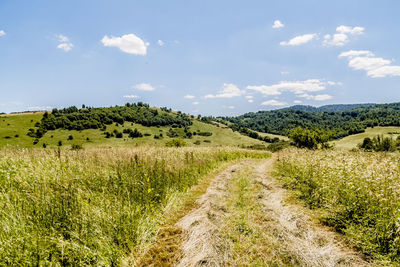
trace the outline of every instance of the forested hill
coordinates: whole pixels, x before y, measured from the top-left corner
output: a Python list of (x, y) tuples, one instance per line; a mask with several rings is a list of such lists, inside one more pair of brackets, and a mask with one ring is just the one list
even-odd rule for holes
[(363, 106), (344, 111), (308, 111), (292, 109), (284, 109), (268, 111), (260, 111), (255, 113), (251, 112), (237, 117), (221, 117), (221, 119), (229, 121), (243, 127), (262, 132), (275, 134), (288, 135), (290, 130), (298, 126), (315, 129), (315, 128), (335, 131), (334, 137), (338, 138), (353, 134), (359, 133), (364, 131), (366, 127), (381, 126), (400, 126), (400, 103), (393, 103), (389, 104), (378, 104), (370, 106)]
[(314, 112), (335, 111), (345, 111), (357, 108), (364, 107), (370, 107), (375, 105), (377, 104), (371, 103), (366, 103), (362, 104), (340, 104), (326, 105), (318, 107), (311, 106), (307, 105), (298, 105), (292, 106), (288, 108), (284, 108), (287, 109), (298, 110), (310, 112)]
[(50, 130), (62, 129), (71, 130), (101, 129), (113, 123), (122, 124), (126, 122), (136, 123), (145, 126), (159, 126), (186, 127), (191, 125), (192, 121), (189, 115), (178, 112), (172, 112), (171, 109), (163, 108), (159, 109), (150, 107), (150, 105), (139, 102), (132, 104), (127, 103), (125, 106), (120, 106), (101, 108), (82, 107), (81, 110), (74, 106), (62, 109), (54, 109), (49, 114), (48, 112), (44, 113), (42, 120), (35, 126), (39, 128), (35, 132), (31, 128), (29, 135), (33, 137), (41, 138), (43, 134)]

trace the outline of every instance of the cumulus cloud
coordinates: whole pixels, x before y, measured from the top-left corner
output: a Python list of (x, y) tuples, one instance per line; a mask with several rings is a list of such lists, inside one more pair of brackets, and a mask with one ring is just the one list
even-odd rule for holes
[(245, 98), (250, 99), (254, 98), (252, 97), (254, 96), (248, 95), (246, 96), (245, 97)]
[(294, 104), (301, 104), (303, 102), (300, 100), (294, 100)]
[(57, 48), (60, 49), (65, 50), (63, 51), (68, 52), (75, 46), (71, 43), (62, 43), (58, 45)]
[(200, 103), (197, 101), (191, 103), (194, 105), (198, 105)]
[(60, 43), (57, 47), (57, 48), (62, 50), (66, 52), (69, 52), (74, 46), (70, 41), (68, 37), (64, 35), (60, 34), (56, 35), (56, 39), (57, 38), (59, 43)]
[(297, 36), (288, 41), (284, 41), (280, 42), (280, 45), (285, 46), (296, 46), (304, 44), (309, 42), (318, 36), (314, 33), (312, 34), (306, 34), (299, 36)]
[(185, 95), (184, 98), (187, 99), (193, 99), (196, 97), (193, 95)]
[(161, 40), (158, 40), (157, 43), (159, 46), (163, 46), (164, 44), (165, 43)]
[(332, 98), (332, 96), (327, 94), (313, 95), (305, 94), (301, 94), (303, 95), (299, 95), (299, 97), (305, 98), (309, 100), (323, 101), (328, 100)]
[(130, 34), (123, 35), (120, 37), (113, 37), (115, 36), (108, 37), (106, 34), (101, 41), (102, 42), (104, 46), (111, 47), (116, 47), (120, 49), (122, 51), (129, 54), (138, 55), (146, 55), (147, 53), (147, 47), (150, 43), (146, 43), (141, 39), (134, 34), (132, 33)]
[(255, 101), (253, 99), (249, 99), (248, 101), (249, 103), (253, 103)]
[(275, 29), (282, 28), (284, 27), (284, 24), (279, 20), (275, 20), (273, 26), (271, 27)]
[(336, 33), (332, 35), (330, 34), (325, 34), (323, 44), (327, 46), (343, 46), (349, 42), (350, 41), (349, 36), (350, 35), (360, 35), (364, 33), (365, 28), (357, 26), (353, 27), (341, 25), (336, 28)]
[(135, 95), (124, 95), (123, 98), (134, 99), (139, 98), (139, 96)]
[(351, 58), (359, 56), (374, 56), (374, 55), (371, 51), (365, 50), (359, 50), (357, 51), (353, 50), (349, 50), (351, 51), (343, 52), (338, 56), (341, 57), (347, 57)]
[(364, 33), (365, 28), (363, 27), (358, 27), (360, 26), (353, 27), (341, 25), (336, 28), (336, 31), (340, 33), (347, 34), (356, 35), (360, 35)]
[(132, 89), (135, 89), (143, 91), (154, 91), (155, 89), (156, 88), (151, 85), (152, 84), (146, 83), (139, 83), (141, 84), (137, 84), (133, 86), (132, 85)]
[(2, 36), (6, 35), (6, 34), (4, 30), (0, 30), (0, 36)]
[(375, 56), (371, 51), (362, 50), (358, 51), (351, 50), (351, 51), (344, 52), (339, 55), (339, 57), (346, 57), (348, 60), (348, 66), (356, 70), (363, 70), (367, 72), (367, 76), (374, 78), (380, 78), (388, 76), (400, 76), (400, 66), (396, 65), (391, 65), (392, 61), (390, 60)]
[(267, 100), (269, 101), (265, 101), (261, 103), (261, 105), (272, 106), (283, 106), (288, 104), (285, 102), (283, 102), (275, 100)]
[(337, 83), (329, 81), (324, 81), (317, 79), (310, 79), (303, 81), (283, 81), (277, 84), (269, 85), (247, 86), (246, 89), (251, 90), (257, 91), (267, 96), (275, 95), (279, 95), (283, 92), (291, 92), (295, 94), (303, 94), (307, 92), (315, 92), (325, 90), (327, 85), (336, 85)]
[(228, 109), (234, 109), (236, 107), (234, 106), (228, 106)]
[(245, 92), (244, 90), (240, 90), (235, 84), (230, 84), (224, 83), (223, 86), (222, 90), (217, 94), (214, 95), (210, 94), (209, 94), (203, 97), (206, 98), (230, 98), (240, 96), (244, 94)]

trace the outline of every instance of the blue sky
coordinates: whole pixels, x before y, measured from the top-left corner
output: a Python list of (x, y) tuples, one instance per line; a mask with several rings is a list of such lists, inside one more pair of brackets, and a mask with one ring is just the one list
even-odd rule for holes
[(310, 1), (208, 1), (161, 1), (80, 0), (56, 1), (0, 0), (0, 112), (7, 112), (62, 107), (85, 104), (91, 106), (108, 106), (140, 101), (156, 106), (165, 106), (192, 114), (215, 115), (237, 115), (250, 111), (275, 109), (300, 103), (317, 106), (336, 103), (400, 102), (400, 64), (399, 1)]

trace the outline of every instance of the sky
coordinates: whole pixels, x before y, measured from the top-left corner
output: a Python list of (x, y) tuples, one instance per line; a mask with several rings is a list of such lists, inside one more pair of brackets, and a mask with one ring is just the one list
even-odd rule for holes
[(168, 1), (102, 0), (71, 0), (67, 1), (35, 0), (0, 0), (0, 112), (53, 109), (71, 106), (111, 106), (140, 101), (159, 107), (167, 107), (187, 113), (218, 116), (237, 115), (252, 111), (269, 110), (300, 104), (318, 106), (329, 104), (366, 103), (400, 102), (400, 36), (398, 32), (400, 25), (400, 1), (344, 0), (327, 1), (307, 0), (254, 1), (222, 0), (172, 0)]

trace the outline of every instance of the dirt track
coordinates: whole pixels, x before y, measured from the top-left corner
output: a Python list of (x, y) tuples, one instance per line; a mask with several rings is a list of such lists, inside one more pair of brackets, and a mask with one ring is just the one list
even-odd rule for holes
[(246, 166), (251, 166), (251, 171), (248, 175), (248, 180), (263, 187), (257, 197), (263, 209), (264, 215), (269, 219), (265, 221), (264, 230), (273, 233), (274, 238), (273, 242), (278, 243), (280, 247), (296, 260), (292, 265), (299, 266), (369, 266), (360, 255), (342, 244), (338, 235), (327, 228), (317, 224), (305, 213), (303, 208), (292, 204), (285, 204), (286, 190), (282, 189), (270, 174), (274, 159), (259, 161), (245, 160), (231, 166), (215, 177), (205, 193), (198, 201), (197, 207), (181, 219), (177, 224), (183, 231), (184, 239), (181, 248), (183, 256), (177, 266), (228, 266), (232, 245), (224, 235), (221, 228), (225, 221), (230, 215), (226, 205), (230, 197), (228, 188), (234, 176)]

